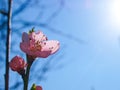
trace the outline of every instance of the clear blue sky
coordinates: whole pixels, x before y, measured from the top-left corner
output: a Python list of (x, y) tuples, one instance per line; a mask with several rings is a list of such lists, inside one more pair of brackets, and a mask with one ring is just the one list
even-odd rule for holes
[[(45, 81), (40, 81), (42, 82), (37, 81), (36, 83), (42, 85), (43, 89), (44, 90), (97, 90), (120, 90), (120, 40), (120, 0), (65, 0), (65, 5), (63, 9), (59, 14), (50, 24), (52, 26), (61, 30), (65, 33), (70, 34), (84, 41), (83, 43), (78, 43), (58, 35), (52, 33), (44, 29), (43, 30), (44, 33), (47, 34), (50, 39), (56, 39), (60, 41), (62, 47), (65, 45), (65, 48), (60, 48), (60, 52), (62, 52), (64, 56), (60, 62), (59, 64), (62, 65), (62, 68), (56, 69), (58, 67), (53, 65), (54, 67), (51, 71), (47, 73), (47, 80)], [(36, 11), (34, 9), (34, 14), (30, 13), (33, 9), (29, 10), (26, 10), (26, 14), (25, 12), (21, 17), (30, 20), (34, 19)], [(48, 11), (45, 15), (44, 18), (48, 16), (50, 12), (48, 9)], [(13, 31), (13, 35), (12, 40), (15, 36), (14, 33)], [(43, 62), (38, 60), (37, 62), (39, 63)], [(35, 29), (39, 29), (42, 27), (38, 27)], [(19, 43), (21, 38), (18, 38)], [(44, 19), (40, 19), (38, 20), (43, 20), (44, 22)], [(29, 17), (31, 18), (25, 18), (27, 17), (25, 16)], [(14, 75), (17, 73), (13, 73)], [(10, 56), (13, 57), (13, 55)]]

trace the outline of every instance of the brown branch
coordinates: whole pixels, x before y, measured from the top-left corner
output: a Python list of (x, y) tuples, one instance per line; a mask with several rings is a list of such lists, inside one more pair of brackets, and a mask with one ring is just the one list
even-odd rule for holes
[(7, 36), (6, 49), (6, 67), (5, 80), (5, 90), (9, 90), (9, 60), (10, 48), (10, 44), (11, 30), (11, 21), (12, 7), (12, 0), (8, 0), (8, 11), (7, 20), (8, 18), (7, 25)]

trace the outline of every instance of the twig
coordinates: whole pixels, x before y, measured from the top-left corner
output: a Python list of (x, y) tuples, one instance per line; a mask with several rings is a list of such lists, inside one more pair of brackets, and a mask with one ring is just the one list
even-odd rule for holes
[(32, 0), (25, 0), (27, 1), (23, 1), (25, 2), (21, 5), (20, 6), (14, 13), (13, 11), (13, 17), (17, 16), (19, 14), (25, 10), (25, 8), (26, 10), (28, 6), (31, 1)]
[(64, 1), (62, 0), (60, 0), (60, 5), (56, 11), (52, 13), (52, 15), (45, 21), (48, 23), (49, 23), (56, 17), (57, 17), (62, 10), (64, 6)]
[(7, 16), (7, 12), (6, 12), (2, 10), (0, 10), (0, 13), (6, 16)]
[[(78, 43), (80, 43), (80, 44), (82, 43), (84, 44), (87, 43), (86, 41), (83, 40), (78, 38), (79, 38), (70, 34), (68, 34), (64, 32), (62, 30), (59, 30), (49, 25), (48, 23), (41, 23), (41, 22), (29, 22), (21, 19), (21, 20), (15, 20), (14, 23), (19, 23), (19, 22), (22, 22), (23, 26), (20, 27), (19, 30), (20, 30), (26, 27), (26, 26), (40, 26), (49, 30), (50, 32), (57, 34), (57, 35), (60, 35), (66, 38), (68, 38), (68, 39), (72, 40)], [(18, 28), (17, 29), (18, 29)]]
[(8, 13), (7, 18), (8, 16), (7, 27), (7, 36), (6, 49), (6, 67), (5, 80), (5, 90), (9, 90), (9, 60), (10, 48), (10, 44), (11, 30), (11, 21), (12, 7), (12, 0), (8, 0)]

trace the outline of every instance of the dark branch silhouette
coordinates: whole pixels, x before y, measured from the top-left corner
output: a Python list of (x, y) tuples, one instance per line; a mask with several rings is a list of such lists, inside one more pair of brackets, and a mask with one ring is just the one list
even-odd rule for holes
[(7, 12), (3, 11), (5, 10), (0, 10), (0, 13), (6, 16), (7, 16)]
[(72, 35), (64, 33), (63, 31), (62, 33), (62, 30), (55, 29), (55, 28), (51, 26), (47, 23), (34, 22), (30, 22), (22, 20), (16, 20), (15, 22), (17, 23), (22, 22), (22, 24), (23, 26), (18, 29), (21, 30), (27, 26), (40, 26), (44, 28), (46, 28), (51, 32), (64, 37), (68, 39), (72, 40), (81, 44), (82, 43), (86, 43), (86, 42)]
[(26, 0), (23, 4), (19, 6), (19, 8), (15, 11), (13, 13), (13, 17), (17, 16), (19, 14), (25, 10), (26, 8), (27, 10), (27, 7), (32, 0), (28, 0), (30, 1)]
[(12, 7), (12, 0), (8, 0), (8, 14), (7, 18), (8, 16), (7, 27), (7, 38), (6, 42), (7, 40), (6, 45), (6, 67), (5, 80), (5, 90), (8, 90), (9, 86), (9, 62), (10, 48), (10, 44), (11, 30), (11, 21)]
[(49, 16), (49, 17), (46, 21), (46, 23), (50, 23), (55, 17), (57, 17), (62, 10), (63, 9), (65, 2), (64, 4), (64, 0), (60, 0), (60, 5), (58, 9), (51, 14), (53, 15)]

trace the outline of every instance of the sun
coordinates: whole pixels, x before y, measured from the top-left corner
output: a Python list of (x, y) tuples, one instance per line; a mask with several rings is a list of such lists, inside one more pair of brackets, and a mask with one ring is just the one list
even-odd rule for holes
[(116, 26), (117, 25), (118, 26), (119, 25), (120, 27), (120, 0), (112, 0), (109, 5), (108, 8), (108, 13), (109, 15), (108, 16), (111, 23)]

